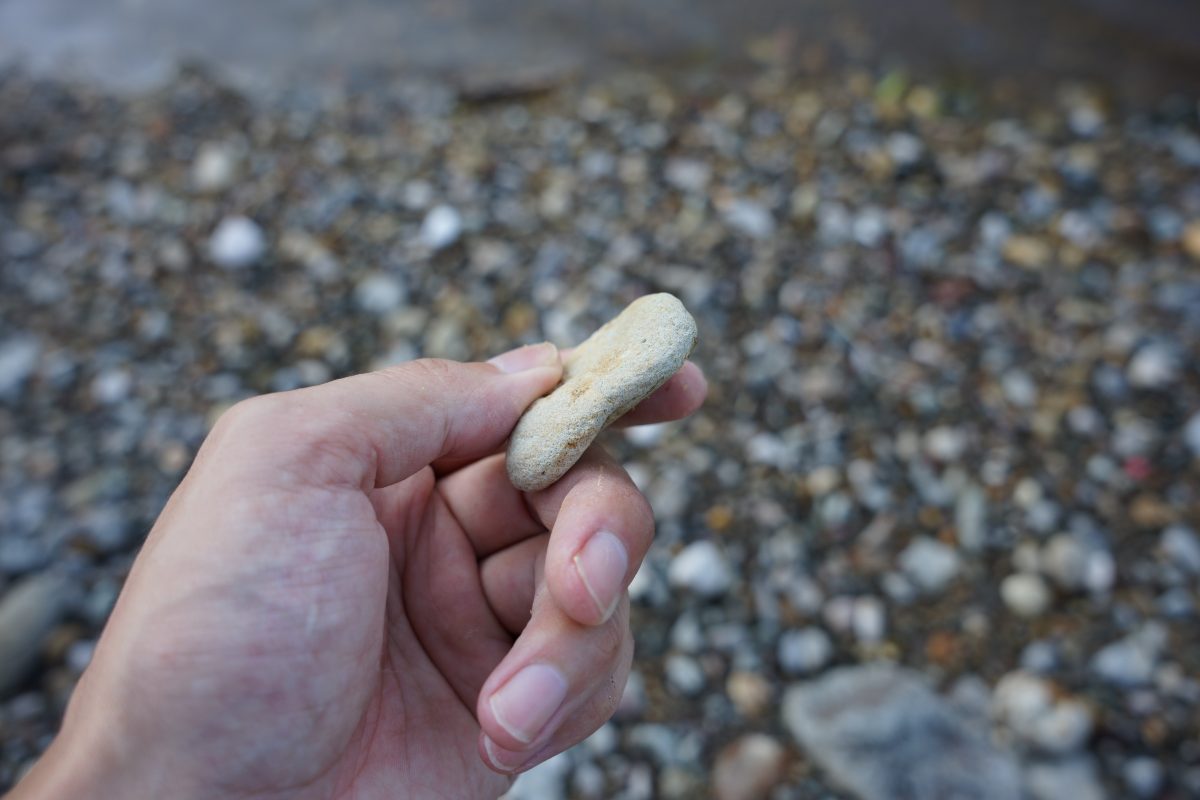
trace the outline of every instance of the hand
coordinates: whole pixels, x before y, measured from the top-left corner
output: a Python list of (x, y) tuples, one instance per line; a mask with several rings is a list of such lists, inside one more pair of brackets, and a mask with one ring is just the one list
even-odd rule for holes
[[(149, 535), (66, 714), (61, 733), (13, 797), (409, 797), (494, 798), (505, 791), (513, 775), (583, 740), (612, 714), (633, 658), (625, 590), (652, 540), (653, 514), (628, 477), (597, 445), (559, 482), (540, 493), (521, 494), (508, 483), (501, 448), (524, 408), (559, 382), (562, 366), (553, 345), (536, 345), (507, 353), (486, 365), (423, 360), (298, 391), (250, 399), (222, 416)], [(691, 363), (625, 419), (635, 423), (682, 417), (698, 407), (706, 391), (702, 374)]]

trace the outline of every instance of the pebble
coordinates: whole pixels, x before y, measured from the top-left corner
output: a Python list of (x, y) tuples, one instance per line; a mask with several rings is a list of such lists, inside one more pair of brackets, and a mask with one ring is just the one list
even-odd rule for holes
[(919, 674), (890, 664), (837, 668), (814, 681), (793, 685), (785, 694), (782, 705), (783, 723), (807, 754), (843, 789), (864, 800), (891, 800), (897, 797), (970, 797), (979, 800), (1020, 800), (1021, 792), (1018, 768), (1012, 756), (993, 747), (987, 734), (931, 690)]
[(686, 589), (702, 597), (709, 598), (717, 598), (726, 594), (732, 585), (733, 576), (726, 557), (714, 542), (706, 540), (690, 543), (672, 559), (668, 571), (668, 581), (672, 586)]
[(778, 657), (780, 665), (785, 674), (793, 676), (809, 674), (818, 671), (828, 663), (833, 654), (833, 644), (830, 638), (822, 629), (813, 627), (792, 631), (788, 631), (781, 635), (778, 647)]
[(41, 344), (36, 338), (26, 335), (18, 335), (3, 340), (0, 344), (0, 399), (10, 399), (15, 397), (35, 371), (41, 351)]
[(206, 142), (200, 146), (192, 166), (191, 179), (194, 186), (201, 192), (218, 192), (227, 189), (233, 185), (238, 177), (239, 155), (237, 148), (229, 144), (221, 142)]
[(1150, 756), (1141, 756), (1132, 758), (1125, 762), (1122, 769), (1122, 776), (1124, 784), (1135, 798), (1153, 798), (1158, 796), (1162, 790), (1165, 780), (1164, 770), (1160, 762)]
[(397, 277), (381, 273), (374, 273), (360, 280), (355, 287), (354, 294), (355, 301), (359, 308), (371, 314), (382, 315), (397, 311), (405, 304), (407, 297), (404, 285)]
[(736, 709), (742, 716), (750, 718), (758, 717), (765, 711), (772, 696), (772, 686), (763, 676), (755, 672), (741, 671), (735, 671), (730, 673), (726, 683), (726, 693)]
[(674, 654), (666, 658), (664, 669), (668, 685), (681, 695), (688, 697), (693, 697), (701, 693), (705, 687), (706, 681), (703, 669), (695, 658), (681, 654)]
[(1200, 410), (1191, 416), (1185, 424), (1183, 430), (1183, 437), (1185, 443), (1191, 451), (1195, 458), (1200, 458)]
[(256, 222), (244, 216), (225, 217), (210, 236), (208, 248), (209, 256), (217, 266), (230, 270), (241, 270), (257, 264), (266, 253), (267, 245), (265, 234)]
[(775, 230), (775, 221), (769, 210), (760, 204), (747, 199), (737, 199), (728, 204), (724, 212), (724, 219), (731, 228), (750, 237), (757, 239), (765, 239), (771, 236)]
[(1160, 549), (1169, 561), (1181, 569), (1194, 575), (1200, 575), (1200, 539), (1194, 531), (1181, 524), (1174, 524), (1166, 528), (1161, 535), (1160, 542)]
[(0, 599), (0, 700), (6, 699), (18, 689), (39, 660), (41, 645), (46, 636), (57, 626), (67, 611), (69, 598), (67, 585), (63, 577), (57, 573), (43, 572), (26, 577), (6, 589)]
[(419, 234), (419, 240), (427, 247), (435, 251), (443, 249), (455, 243), (461, 236), (463, 229), (463, 222), (460, 213), (453, 207), (446, 205), (437, 205), (428, 211), (422, 222)]
[(1019, 572), (1005, 577), (1000, 586), (1000, 593), (1005, 605), (1018, 616), (1030, 618), (1042, 615), (1048, 607), (1052, 598), (1050, 590), (1041, 576), (1031, 572)]
[(1035, 762), (1025, 770), (1025, 785), (1031, 798), (1035, 800), (1061, 800), (1066, 797), (1075, 800), (1106, 800), (1108, 795), (1098, 777), (1094, 760), (1085, 756), (1078, 756), (1067, 760)]
[(743, 736), (729, 744), (717, 755), (712, 774), (712, 790), (717, 800), (757, 800), (767, 797), (769, 792), (782, 780), (786, 757), (785, 747), (767, 734), (751, 733)]
[(1137, 351), (1129, 363), (1127, 371), (1130, 384), (1138, 388), (1157, 389), (1167, 388), (1177, 380), (1179, 371), (1179, 362), (1173, 350), (1162, 344), (1148, 344)]
[(569, 470), (601, 431), (660, 387), (681, 368), (697, 342), (697, 324), (678, 299), (667, 293), (642, 296), (576, 348), (565, 363), (562, 382), (552, 393), (534, 402), (520, 419), (510, 437), (507, 455), (507, 471), (514, 486), (525, 491), (538, 491), (554, 483)]
[(1157, 623), (1145, 625), (1137, 631), (1100, 649), (1091, 659), (1090, 668), (1102, 679), (1120, 688), (1128, 689), (1146, 685), (1151, 682), (1161, 652), (1166, 643), (1166, 631), (1164, 627)]
[(993, 699), (993, 712), (1021, 741), (1044, 752), (1060, 755), (1080, 751), (1092, 735), (1093, 717), (1089, 707), (1080, 700), (1058, 696), (1052, 686), (1043, 678), (1024, 672), (1013, 672), (1003, 677), (997, 685)]
[(955, 549), (929, 537), (922, 536), (915, 539), (899, 555), (899, 565), (913, 582), (924, 591), (928, 593), (936, 593), (942, 591), (958, 576), (961, 566), (961, 561)]

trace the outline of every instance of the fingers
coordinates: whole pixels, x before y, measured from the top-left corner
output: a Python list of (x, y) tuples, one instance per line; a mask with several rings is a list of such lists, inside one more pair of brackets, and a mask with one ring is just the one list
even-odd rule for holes
[(472, 542), (477, 558), (484, 558), (505, 549), (527, 537), (546, 532), (546, 527), (531, 512), (526, 502), (526, 496), (512, 485), (507, 475), (504, 454), (500, 453), (484, 459), (440, 479), (438, 491)]
[(562, 375), (555, 346), (541, 343), (511, 351), (484, 365), (425, 359), (296, 391), (259, 397), (241, 404), (223, 418), (214, 432), (215, 448), (241, 446), (246, 471), (260, 475), (277, 473), (297, 483), (330, 485), (351, 484), (366, 489), (394, 484), (440, 458), (477, 458), (500, 447), (527, 406), (554, 387)]
[(545, 526), (552, 529), (545, 567), (548, 588), (555, 601), (571, 619), (586, 625), (600, 625), (608, 619), (622, 598), (653, 538), (654, 520), (649, 504), (622, 468), (600, 447), (593, 445), (565, 476), (546, 490), (528, 495), (529, 505)]
[(481, 728), (479, 747), (482, 759), (495, 771), (506, 774), (523, 771), (581, 741), (603, 724), (617, 707), (632, 661), (633, 644), (628, 627), (628, 601), (623, 602), (605, 625), (584, 627), (567, 617), (543, 591), (535, 598), (532, 618), (509, 654), (488, 678), (480, 694), (476, 712)]
[(535, 593), (543, 581), (545, 556), (550, 534), (543, 534), (525, 540), (495, 554), (483, 561), (480, 567), (480, 578), (484, 595), (493, 613), (508, 632), (517, 637), (530, 621)]

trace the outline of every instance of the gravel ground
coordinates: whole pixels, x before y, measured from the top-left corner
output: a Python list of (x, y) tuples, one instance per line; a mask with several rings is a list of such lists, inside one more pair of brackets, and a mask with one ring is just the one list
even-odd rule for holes
[(856, 71), (803, 81), (771, 68), (735, 87), (671, 85), (643, 75), (613, 76), (543, 94), (470, 102), (435, 84), (386, 82), (249, 102), (198, 74), (183, 74), (159, 91), (124, 98), (5, 73), (0, 80), (0, 790), (46, 746), (145, 533), (218, 413), (250, 394), (295, 387), (422, 355), (473, 359), (541, 338), (572, 344), (643, 292), (674, 291), (697, 317), (711, 400), (692, 421), (632, 431), (612, 441), (658, 512), (658, 539), (632, 589), (638, 660), (618, 717), (581, 746), (521, 779), (512, 797), (650, 798), (1193, 797), (1200, 793), (1200, 640), (1196, 639), (1200, 511), (1200, 132), (1195, 103), (1119, 111), (1084, 89), (1063, 90), (1056, 106), (1007, 112), (966, 91), (910, 84), (899, 74)]

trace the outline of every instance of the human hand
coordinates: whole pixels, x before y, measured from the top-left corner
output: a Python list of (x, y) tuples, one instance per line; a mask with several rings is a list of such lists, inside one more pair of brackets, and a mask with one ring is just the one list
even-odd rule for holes
[[(424, 360), (311, 388), (250, 399), (221, 417), (148, 537), (52, 745), (12, 797), (497, 797), (517, 773), (579, 742), (607, 720), (619, 701), (632, 658), (626, 589), (649, 545), (654, 523), (648, 504), (619, 466), (596, 445), (564, 478), (544, 491), (524, 495), (508, 483), (501, 447), (523, 410), (561, 379), (560, 356), (550, 344), (509, 351), (486, 365)], [(632, 424), (679, 418), (697, 409), (707, 391), (701, 371), (690, 363), (625, 419)]]

